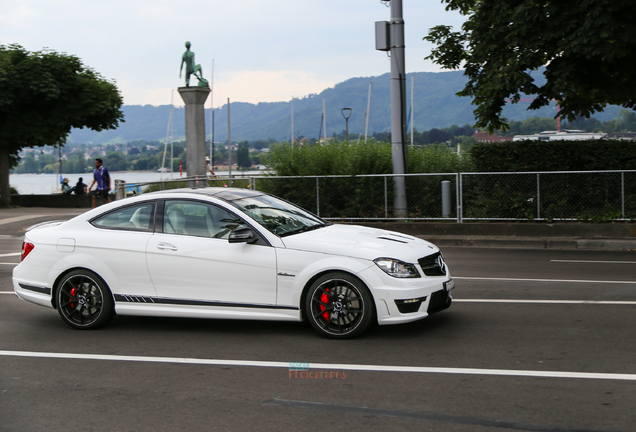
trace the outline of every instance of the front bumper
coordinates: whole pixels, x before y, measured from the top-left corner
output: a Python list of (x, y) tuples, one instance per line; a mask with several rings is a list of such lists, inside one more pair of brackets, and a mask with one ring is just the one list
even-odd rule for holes
[(404, 323), (420, 320), (432, 314), (448, 308), (452, 303), (451, 291), (454, 287), (454, 282), (448, 274), (442, 277), (426, 277), (407, 279), (394, 278), (387, 275), (379, 269), (371, 267), (360, 274), (372, 292), (375, 301), (378, 324), (385, 325)]

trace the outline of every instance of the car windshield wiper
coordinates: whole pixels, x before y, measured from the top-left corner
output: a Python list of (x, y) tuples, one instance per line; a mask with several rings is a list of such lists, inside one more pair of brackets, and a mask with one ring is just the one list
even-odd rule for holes
[(331, 225), (331, 223), (321, 223), (315, 225), (302, 227), (295, 230), (293, 230), (280, 234), (280, 237), (284, 237), (286, 236), (300, 233), (310, 231), (324, 227)]

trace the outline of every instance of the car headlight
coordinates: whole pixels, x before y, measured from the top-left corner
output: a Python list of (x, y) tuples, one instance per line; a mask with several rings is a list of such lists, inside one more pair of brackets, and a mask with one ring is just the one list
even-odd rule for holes
[(376, 265), (389, 275), (393, 277), (400, 278), (417, 278), (421, 277), (418, 271), (414, 265), (409, 263), (406, 263), (402, 261), (390, 258), (378, 258), (374, 260)]

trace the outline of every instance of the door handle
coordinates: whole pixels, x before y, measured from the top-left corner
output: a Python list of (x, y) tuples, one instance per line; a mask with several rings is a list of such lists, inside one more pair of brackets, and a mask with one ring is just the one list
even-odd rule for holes
[(170, 244), (164, 243), (158, 243), (157, 246), (158, 249), (162, 250), (166, 250), (166, 249), (174, 251), (176, 251), (179, 249), (175, 246)]

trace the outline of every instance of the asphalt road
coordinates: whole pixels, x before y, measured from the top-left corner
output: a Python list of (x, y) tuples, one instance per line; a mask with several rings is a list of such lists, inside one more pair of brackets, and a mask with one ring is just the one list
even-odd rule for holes
[[(451, 308), (418, 323), (375, 328), (356, 340), (334, 341), (321, 338), (307, 324), (293, 323), (118, 317), (100, 331), (76, 331), (65, 325), (55, 311), (23, 302), (12, 294), (11, 273), (20, 248), (22, 228), (40, 219), (0, 223), (0, 431), (317, 431), (334, 430), (397, 431), (636, 431), (636, 252), (618, 252), (460, 248), (442, 249), (456, 282), (455, 301)], [(290, 371), (289, 362), (309, 365), (306, 371)]]

